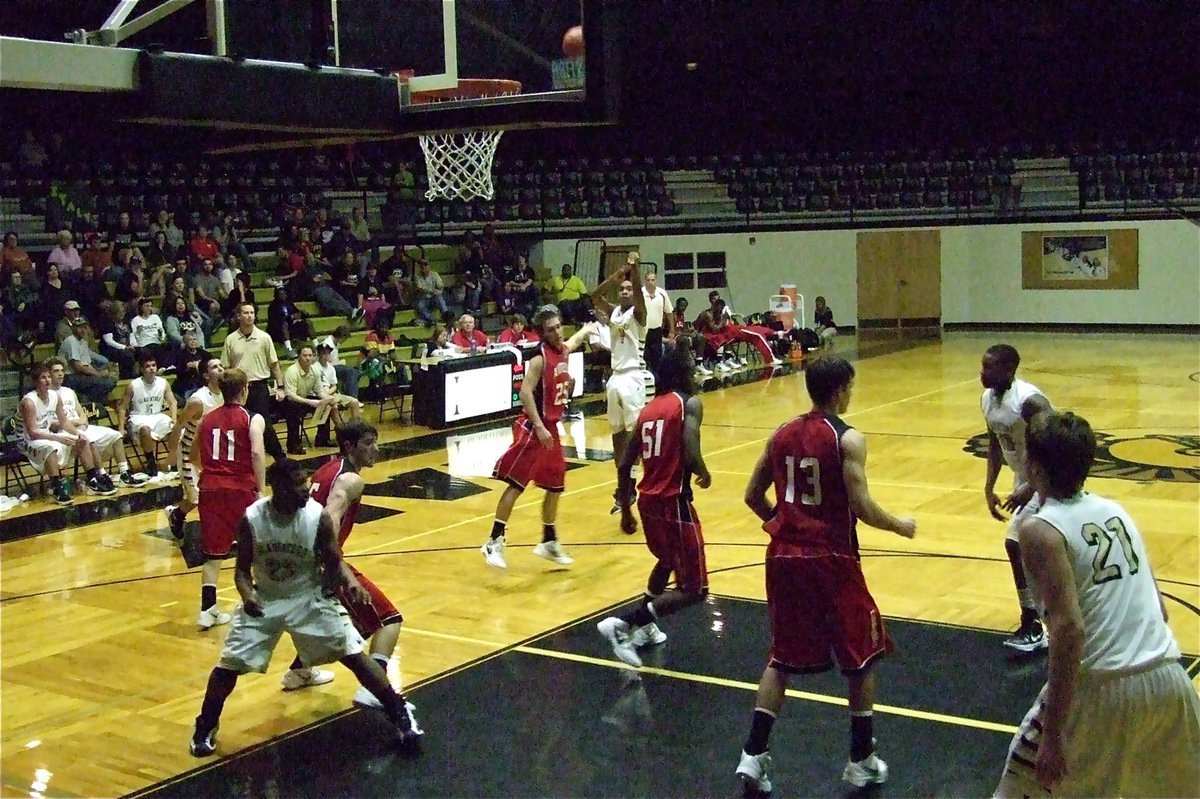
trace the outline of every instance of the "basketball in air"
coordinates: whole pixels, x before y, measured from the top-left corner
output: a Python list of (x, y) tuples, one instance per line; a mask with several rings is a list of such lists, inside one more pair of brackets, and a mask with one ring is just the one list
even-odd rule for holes
[(584, 56), (584, 38), (582, 26), (574, 26), (567, 30), (562, 39), (562, 49), (565, 56), (569, 58), (576, 58)]

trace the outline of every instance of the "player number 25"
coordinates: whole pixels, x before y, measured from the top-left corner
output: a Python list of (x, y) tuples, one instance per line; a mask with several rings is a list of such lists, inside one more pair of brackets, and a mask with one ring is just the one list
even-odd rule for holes
[[(805, 457), (800, 459), (799, 464), (802, 479), (806, 480), (808, 490), (800, 496), (801, 504), (813, 506), (820, 505), (822, 500), (820, 480), (820, 467), (818, 459), (813, 457)], [(785, 461), (787, 480), (784, 502), (795, 504), (795, 495), (796, 459), (792, 456), (786, 456)]]

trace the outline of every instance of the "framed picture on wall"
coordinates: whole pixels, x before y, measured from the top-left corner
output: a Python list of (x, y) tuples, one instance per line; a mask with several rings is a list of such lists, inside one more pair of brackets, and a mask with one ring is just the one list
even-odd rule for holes
[(1022, 288), (1035, 290), (1054, 289), (1098, 290), (1111, 289), (1134, 290), (1138, 288), (1138, 232), (1135, 228), (1110, 230), (1028, 231), (1022, 234)]

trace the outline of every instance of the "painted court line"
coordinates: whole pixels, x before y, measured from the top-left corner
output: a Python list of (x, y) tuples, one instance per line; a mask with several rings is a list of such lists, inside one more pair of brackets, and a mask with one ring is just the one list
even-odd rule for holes
[[(1008, 734), (1014, 734), (1018, 729), (1015, 725), (1003, 724), (965, 717), (931, 712), (877, 703), (874, 707), (875, 712)], [(643, 666), (640, 672), (670, 678), (755, 692), (759, 687), (755, 684), (747, 682), (652, 667)], [(623, 670), (634, 671), (631, 667), (623, 663), (577, 654), (518, 645), (514, 650), (522, 653)], [(809, 701), (846, 707), (849, 703), (844, 698), (787, 688), (786, 696)]]

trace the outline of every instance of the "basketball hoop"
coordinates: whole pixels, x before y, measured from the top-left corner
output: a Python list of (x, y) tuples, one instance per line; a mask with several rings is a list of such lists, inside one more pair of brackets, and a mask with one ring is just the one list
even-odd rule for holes
[[(459, 199), (467, 201), (477, 197), (490, 200), (494, 197), (492, 167), (497, 146), (504, 130), (474, 130), (424, 134), (419, 137), (425, 159), (428, 181), (427, 200), (444, 199)], [(522, 86), (518, 81), (499, 79), (460, 79), (454, 88), (410, 92), (410, 104), (417, 105), (520, 94)], [(408, 93), (407, 75), (399, 74), (401, 101)]]

